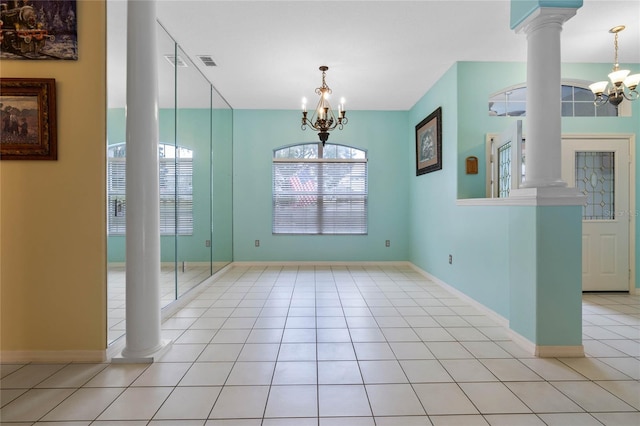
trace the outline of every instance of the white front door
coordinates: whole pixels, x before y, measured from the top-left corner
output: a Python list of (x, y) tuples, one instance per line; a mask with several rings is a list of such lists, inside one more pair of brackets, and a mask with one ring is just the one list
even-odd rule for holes
[(630, 186), (629, 174), (630, 168), (629, 139), (588, 139), (562, 139), (562, 178), (571, 187), (576, 187), (587, 197), (583, 209), (582, 245), (583, 291), (629, 291), (629, 232), (631, 215), (629, 202)]

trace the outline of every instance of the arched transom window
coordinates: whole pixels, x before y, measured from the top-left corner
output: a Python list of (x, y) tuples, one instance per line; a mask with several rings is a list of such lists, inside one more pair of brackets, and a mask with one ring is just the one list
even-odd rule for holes
[[(608, 103), (601, 106), (594, 105), (594, 96), (590, 89), (586, 86), (583, 87), (575, 84), (566, 83), (561, 85), (562, 107), (562, 117), (598, 117), (603, 116), (610, 117), (619, 115), (618, 108)], [(527, 87), (524, 85), (517, 85), (502, 90), (490, 96), (488, 102), (490, 116), (526, 116), (526, 105)]]

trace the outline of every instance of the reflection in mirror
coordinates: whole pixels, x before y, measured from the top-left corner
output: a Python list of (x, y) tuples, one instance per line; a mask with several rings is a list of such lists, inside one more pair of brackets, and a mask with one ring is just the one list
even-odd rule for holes
[(212, 275), (211, 222), (211, 177), (212, 165), (210, 160), (211, 140), (210, 83), (203, 77), (184, 51), (178, 46), (178, 56), (181, 60), (182, 66), (176, 67), (177, 73), (176, 84), (178, 89), (176, 102), (177, 114), (176, 141), (178, 146), (192, 150), (193, 156), (188, 165), (184, 163), (181, 168), (176, 167), (176, 171), (181, 170), (176, 174), (175, 197), (176, 214), (191, 213), (191, 232), (176, 235), (176, 299)]
[(217, 272), (233, 260), (232, 220), (232, 185), (233, 111), (224, 98), (212, 87), (211, 97), (212, 103), (211, 113), (212, 125), (212, 150), (211, 163), (213, 167), (212, 174), (212, 223), (213, 273)]
[[(159, 142), (164, 148), (159, 154), (160, 207), (161, 223), (168, 225), (170, 221), (175, 221), (176, 197), (176, 182), (175, 153), (177, 145), (176, 138), (177, 125), (176, 120), (176, 90), (177, 92), (176, 76), (179, 69), (176, 65), (178, 60), (178, 46), (162, 26), (157, 25), (158, 48), (157, 63), (158, 76), (159, 136)], [(176, 234), (174, 225), (169, 232), (161, 233), (160, 240), (161, 284), (161, 303), (163, 307), (172, 302), (176, 299), (176, 281), (177, 277), (176, 258)]]

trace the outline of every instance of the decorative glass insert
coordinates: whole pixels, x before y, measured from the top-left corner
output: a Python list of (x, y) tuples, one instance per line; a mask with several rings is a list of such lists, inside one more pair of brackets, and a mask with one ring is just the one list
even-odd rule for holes
[(502, 198), (509, 196), (511, 185), (511, 143), (506, 143), (498, 148), (498, 197)]
[(587, 198), (583, 210), (583, 220), (615, 220), (615, 208), (614, 201), (615, 189), (614, 168), (615, 152), (576, 152), (575, 156), (576, 166), (576, 186)]
[[(614, 106), (608, 103), (601, 106), (594, 105), (592, 91), (586, 87), (582, 87), (568, 84), (561, 85), (562, 104), (561, 113), (563, 117), (614, 117), (619, 115), (618, 109)], [(523, 85), (508, 88), (501, 91), (490, 96), (488, 102), (489, 116), (526, 116), (526, 106), (527, 88)]]

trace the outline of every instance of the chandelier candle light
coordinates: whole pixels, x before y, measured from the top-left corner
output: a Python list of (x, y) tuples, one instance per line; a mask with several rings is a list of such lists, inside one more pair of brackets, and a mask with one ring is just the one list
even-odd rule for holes
[(608, 102), (616, 107), (625, 99), (632, 101), (638, 99), (639, 95), (637, 88), (640, 81), (640, 74), (629, 75), (630, 70), (620, 70), (618, 60), (618, 33), (625, 29), (625, 25), (620, 25), (610, 29), (609, 32), (615, 34), (614, 45), (615, 54), (613, 70), (608, 76), (611, 82), (610, 87), (608, 81), (602, 81), (594, 83), (589, 86), (595, 97), (594, 104), (599, 106)]
[(342, 130), (344, 125), (348, 123), (346, 116), (346, 111), (344, 108), (344, 98), (342, 98), (338, 107), (338, 114), (337, 119), (331, 108), (328, 99), (332, 92), (325, 82), (325, 77), (328, 66), (320, 66), (319, 69), (322, 73), (322, 85), (314, 90), (320, 97), (317, 107), (310, 119), (307, 118), (306, 97), (302, 101), (302, 130), (306, 130), (307, 125), (319, 132), (319, 138), (324, 146), (329, 136), (329, 132), (337, 128)]

